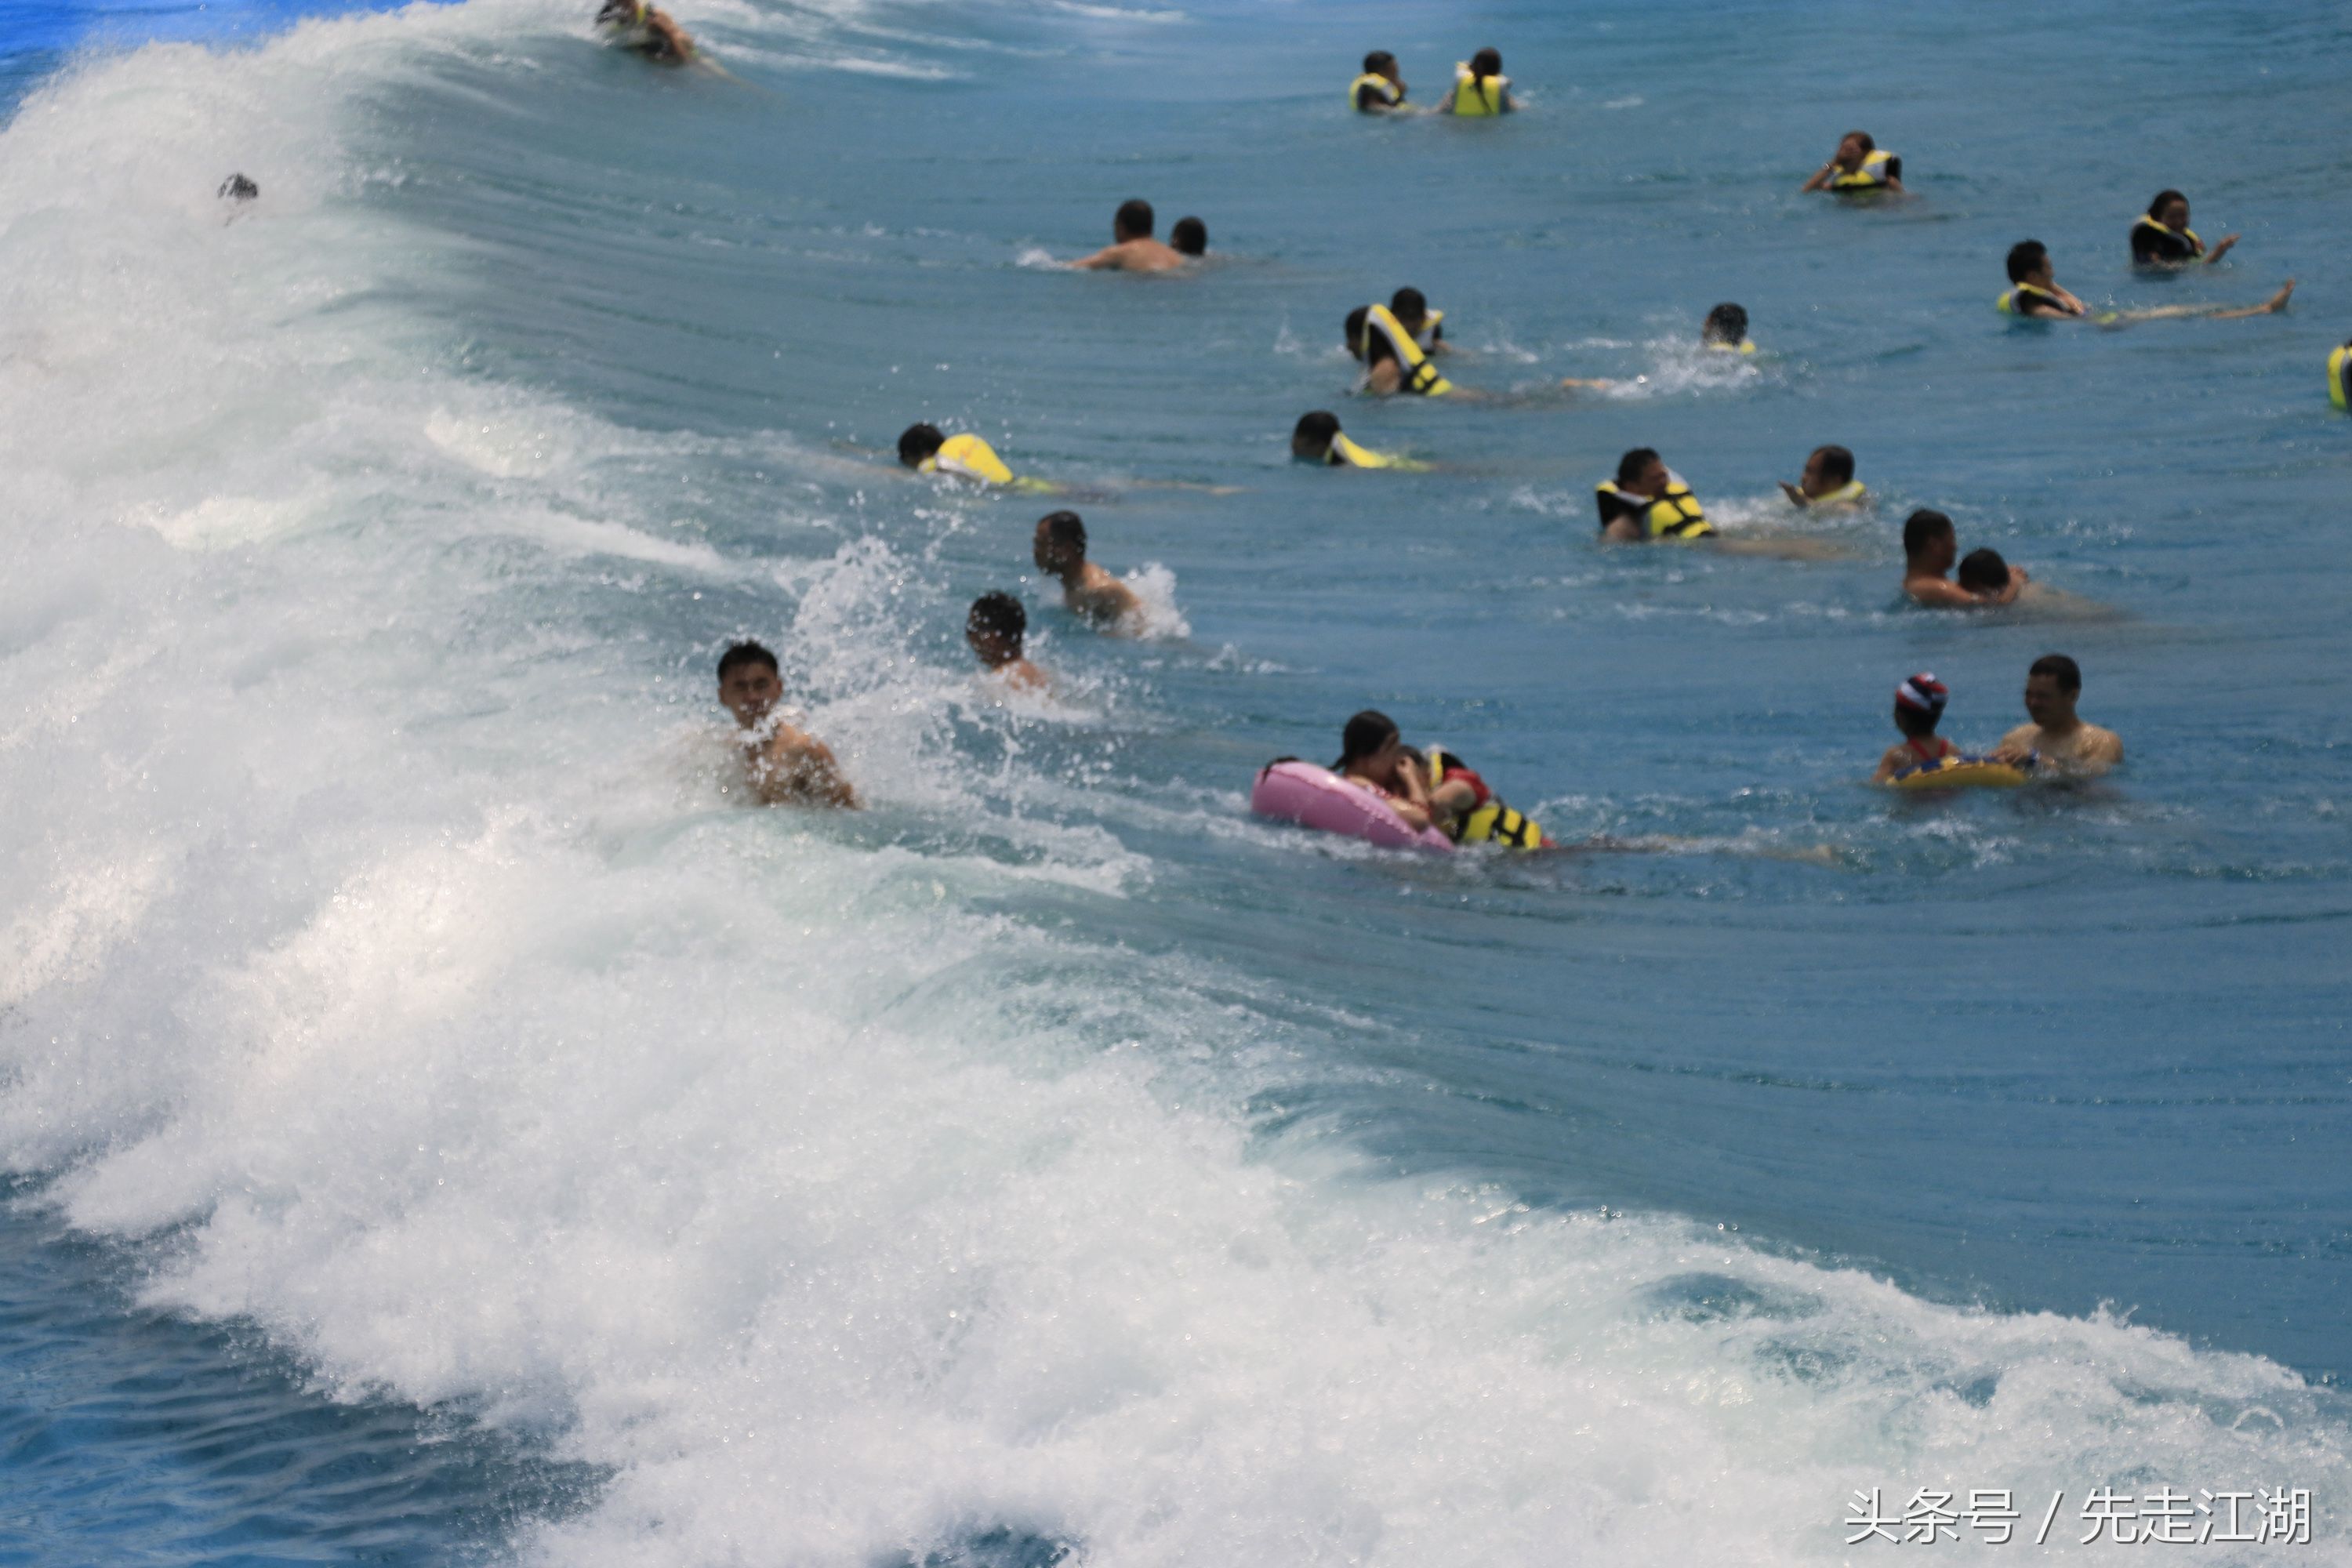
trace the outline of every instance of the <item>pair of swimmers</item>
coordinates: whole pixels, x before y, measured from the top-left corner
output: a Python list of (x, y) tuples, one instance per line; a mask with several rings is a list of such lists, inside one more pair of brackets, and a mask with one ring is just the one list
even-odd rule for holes
[[(1087, 557), (1087, 535), (1081, 517), (1074, 511), (1059, 510), (1041, 519), (1033, 536), (1033, 562), (1039, 570), (1060, 583), (1066, 609), (1095, 629), (1115, 635), (1133, 635), (1141, 629), (1146, 606), (1134, 589)], [(966, 640), (986, 672), (1017, 690), (1040, 691), (1051, 689), (1051, 678), (1025, 656), (1026, 611), (1015, 595), (999, 591), (984, 595), (973, 602), (967, 616)]]
[(1415, 830), (1434, 827), (1457, 843), (1495, 843), (1523, 849), (1545, 848), (1550, 845), (1541, 827), (1496, 797), (1481, 777), (1454, 755), (1440, 747), (1412, 748), (1403, 743), (1396, 722), (1381, 712), (1368, 710), (1352, 716), (1344, 726), (1340, 758), (1330, 766), (1331, 773), (1378, 796)]
[(1206, 224), (1197, 216), (1181, 217), (1172, 227), (1168, 244), (1155, 238), (1156, 215), (1150, 203), (1139, 198), (1123, 202), (1113, 216), (1114, 243), (1097, 252), (1066, 264), (1073, 269), (1116, 270), (1150, 273), (1174, 270), (1205, 256), (1207, 246)]
[[(1503, 75), (1500, 52), (1491, 47), (1478, 49), (1467, 62), (1456, 62), (1452, 89), (1437, 111), (1466, 118), (1496, 116), (1512, 112), (1517, 108), (1510, 93), (1508, 79)], [(1415, 111), (1406, 103), (1407, 89), (1393, 53), (1378, 49), (1363, 57), (1361, 72), (1349, 87), (1350, 106), (1359, 112), (1371, 114), (1410, 113)]]
[[(1458, 387), (1440, 373), (1433, 361), (1454, 351), (1444, 337), (1444, 311), (1432, 310), (1421, 289), (1409, 287), (1398, 289), (1387, 305), (1359, 306), (1343, 320), (1343, 340), (1352, 356), (1365, 366), (1356, 390), (1375, 396), (1403, 395), (1454, 397), (1472, 402), (1488, 395)], [(1757, 353), (1745, 308), (1734, 302), (1723, 302), (1711, 309), (1702, 324), (1699, 344), (1704, 352), (1753, 356)], [(1606, 390), (1620, 384), (1608, 378), (1564, 378), (1559, 384), (1568, 389)]]
[[(2036, 659), (2029, 668), (2022, 699), (2030, 722), (2011, 729), (1985, 760), (2032, 770), (2041, 776), (2085, 778), (2099, 776), (2124, 762), (2123, 745), (2116, 732), (2081, 720), (2076, 709), (2083, 685), (2079, 664), (2069, 656), (2053, 653)], [(1948, 689), (1930, 672), (1911, 675), (1896, 688), (1893, 710), (1894, 723), (1904, 738), (1883, 753), (1870, 782), (1883, 785), (1915, 769), (1936, 766), (1962, 753), (1937, 731), (1949, 699)]]

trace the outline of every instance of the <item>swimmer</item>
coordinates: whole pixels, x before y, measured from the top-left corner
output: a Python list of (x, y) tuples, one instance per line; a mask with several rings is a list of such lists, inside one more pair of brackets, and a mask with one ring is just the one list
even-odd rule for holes
[(2240, 234), (2231, 233), (2216, 241), (2210, 251), (2189, 227), (2189, 205), (2179, 191), (2167, 190), (2159, 193), (2152, 201), (2146, 214), (2135, 220), (2128, 236), (2133, 265), (2170, 269), (2201, 261), (2207, 264), (2217, 262), (2240, 240)]
[(2338, 410), (2352, 410), (2352, 340), (2330, 352), (2326, 363), (2329, 394), (2332, 405)]
[(1827, 190), (1844, 196), (1885, 192), (1896, 195), (1906, 194), (1902, 180), (1902, 158), (1877, 149), (1873, 137), (1859, 130), (1847, 132), (1842, 139), (1835, 153), (1801, 188), (1802, 193)]
[(1431, 310), (1422, 290), (1406, 286), (1398, 289), (1390, 302), (1390, 311), (1412, 337), (1424, 353), (1433, 355), (1449, 353), (1454, 350), (1444, 340), (1444, 312)]
[(1450, 751), (1434, 746), (1419, 749), (1406, 748), (1411, 763), (1424, 771), (1433, 823), (1455, 843), (1495, 843), (1517, 849), (1531, 850), (1556, 847), (1539, 826), (1495, 796), (1481, 776)]
[(1930, 673), (1922, 672), (1907, 678), (1896, 687), (1893, 713), (1895, 724), (1905, 739), (1884, 752), (1870, 781), (1874, 784), (1889, 784), (1897, 773), (1917, 766), (1932, 764), (1956, 752), (1950, 742), (1935, 733), (1948, 700), (1948, 689)]
[(1466, 395), (1439, 374), (1430, 357), (1389, 306), (1374, 305), (1360, 308), (1347, 318), (1346, 332), (1351, 348), (1367, 367), (1357, 390), (1378, 397), (1404, 394), (1425, 396)]
[(1149, 273), (1172, 270), (1184, 265), (1186, 258), (1175, 249), (1152, 237), (1157, 217), (1150, 202), (1133, 198), (1120, 205), (1114, 216), (1114, 243), (1092, 255), (1066, 264), (1074, 269), (1120, 270)]
[(2003, 564), (2005, 575), (2000, 585), (1988, 594), (1976, 594), (1948, 578), (1958, 555), (1956, 530), (1949, 517), (1939, 511), (1921, 508), (1906, 520), (1904, 531), (1906, 563), (1902, 590), (1912, 601), (1926, 607), (1979, 608), (2013, 603), (2030, 580), (2024, 569)]
[(1363, 57), (1361, 73), (1349, 87), (1350, 104), (1358, 112), (1371, 114), (1412, 111), (1405, 106), (1406, 84), (1402, 81), (1394, 56), (1387, 50), (1375, 50)]
[(976, 598), (968, 612), (966, 639), (989, 676), (1013, 689), (1029, 692), (1045, 692), (1052, 688), (1051, 678), (1024, 656), (1027, 616), (1018, 599), (1003, 592), (992, 592)]
[(2009, 586), (2012, 577), (2011, 569), (1998, 551), (1986, 547), (1973, 551), (1960, 559), (1954, 573), (1954, 579), (1961, 589), (1979, 599), (1986, 599)]
[(1514, 112), (1517, 107), (1510, 93), (1508, 79), (1502, 74), (1502, 62), (1498, 50), (1489, 47), (1479, 49), (1467, 63), (1456, 62), (1454, 91), (1441, 106), (1439, 112), (1463, 117), (1490, 117)]
[(738, 722), (746, 783), (761, 804), (824, 805), (856, 810), (860, 804), (854, 789), (843, 777), (829, 748), (786, 721), (776, 710), (782, 693), (776, 656), (756, 641), (743, 641), (728, 647), (718, 663), (718, 696)]
[(1291, 442), (1292, 459), (1326, 466), (1413, 472), (1433, 472), (1431, 465), (1410, 458), (1372, 451), (1355, 443), (1342, 433), (1337, 416), (1326, 411), (1315, 411), (1302, 416), (1295, 426)]
[(613, 27), (621, 45), (658, 64), (685, 65), (696, 59), (697, 47), (693, 40), (666, 12), (644, 0), (606, 0), (595, 19), (597, 24)]
[(2082, 721), (2074, 710), (2083, 683), (2077, 661), (2063, 654), (2049, 654), (2036, 659), (2030, 668), (2022, 699), (2032, 722), (2010, 731), (1993, 752), (1993, 760), (2021, 766), (2030, 763), (2037, 769), (2063, 776), (2095, 777), (2123, 763), (2123, 745), (2116, 732)]
[(1204, 258), (1207, 249), (1207, 233), (1203, 220), (1196, 216), (1187, 216), (1178, 220), (1171, 227), (1170, 240), (1172, 248), (1188, 259)]
[(943, 475), (986, 486), (1008, 488), (1022, 493), (1059, 494), (1059, 488), (1050, 482), (1015, 476), (982, 437), (967, 432), (948, 437), (934, 425), (918, 422), (901, 434), (897, 448), (899, 464), (923, 475)]
[(1106, 631), (1133, 631), (1145, 608), (1134, 590), (1087, 558), (1087, 533), (1081, 518), (1075, 511), (1060, 510), (1043, 518), (1035, 528), (1032, 558), (1039, 570), (1060, 580), (1066, 609)]
[(1343, 729), (1341, 757), (1329, 768), (1334, 774), (1379, 796), (1409, 826), (1419, 830), (1437, 824), (1421, 761), (1403, 746), (1397, 725), (1378, 710), (1363, 710), (1350, 718)]
[[(2011, 247), (2005, 267), (2013, 287), (1998, 297), (1996, 306), (2005, 313), (2033, 320), (2080, 320), (2090, 316), (2082, 300), (2055, 284), (2053, 267), (2045, 246), (2030, 238)], [(2212, 306), (2175, 306), (2099, 313), (2095, 321), (2103, 327), (2150, 321), (2198, 317), (2218, 320), (2242, 319), (2284, 311), (2297, 284), (2290, 279), (2271, 299), (2258, 305), (2234, 308)]]
[(1711, 309), (1702, 326), (1701, 347), (1705, 351), (1753, 355), (1757, 347), (1748, 335), (1748, 313), (1738, 303), (1725, 302)]
[(258, 184), (241, 173), (234, 173), (221, 184), (217, 193), (219, 198), (241, 204), (257, 199), (260, 194)]
[(1820, 512), (1858, 509), (1871, 503), (1866, 489), (1854, 479), (1854, 458), (1850, 450), (1841, 446), (1830, 445), (1816, 447), (1808, 458), (1798, 483), (1780, 482), (1780, 488), (1791, 503), (1800, 508)]
[(1623, 453), (1613, 481), (1604, 481), (1595, 488), (1602, 538), (1612, 541), (1691, 540), (1712, 537), (1715, 531), (1688, 487), (1664, 465), (1656, 450), (1642, 447)]

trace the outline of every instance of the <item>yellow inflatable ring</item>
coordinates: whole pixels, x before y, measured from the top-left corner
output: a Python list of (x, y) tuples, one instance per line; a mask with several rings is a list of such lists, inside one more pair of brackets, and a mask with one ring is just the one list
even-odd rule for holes
[(2010, 788), (2027, 784), (2029, 776), (2025, 769), (2001, 762), (1956, 753), (1895, 773), (1889, 781), (1892, 787), (1918, 790), (1977, 787)]

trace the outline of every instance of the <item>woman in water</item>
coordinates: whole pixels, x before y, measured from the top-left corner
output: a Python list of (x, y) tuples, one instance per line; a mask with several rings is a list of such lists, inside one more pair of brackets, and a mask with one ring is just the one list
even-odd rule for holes
[(1464, 117), (1486, 117), (1511, 113), (1517, 108), (1509, 91), (1508, 79), (1503, 75), (1500, 51), (1489, 47), (1479, 49), (1466, 64), (1457, 64), (1454, 92), (1440, 106), (1440, 112)]
[(2209, 251), (2200, 237), (2189, 227), (2190, 210), (2186, 197), (2177, 190), (2163, 190), (2153, 199), (2146, 214), (2134, 221), (2130, 233), (2130, 247), (2135, 266), (2175, 268), (2198, 262), (2215, 263), (2237, 243), (2241, 236), (2233, 232), (2219, 239)]
[(1336, 775), (1379, 796), (1409, 826), (1419, 830), (1434, 825), (1433, 806), (1423, 770), (1402, 743), (1397, 724), (1377, 710), (1363, 710), (1349, 719), (1343, 731), (1341, 757), (1330, 768)]

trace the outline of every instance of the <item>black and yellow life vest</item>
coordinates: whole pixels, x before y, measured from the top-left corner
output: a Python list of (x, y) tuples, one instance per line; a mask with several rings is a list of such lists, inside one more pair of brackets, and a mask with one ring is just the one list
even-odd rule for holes
[(1466, 62), (1456, 62), (1452, 111), (1457, 118), (1501, 115), (1508, 83), (1507, 76), (1496, 75), (1481, 79), (1475, 75)]
[(2134, 228), (2146, 227), (2157, 234), (2177, 242), (2186, 240), (2190, 252), (2189, 257), (2167, 259), (2194, 259), (2204, 255), (2204, 245), (2195, 231), (2189, 229), (2175, 231), (2149, 216), (2142, 215), (2135, 220)]
[(920, 462), (917, 471), (928, 474), (943, 473), (996, 486), (1014, 483), (1014, 475), (984, 439), (973, 434), (964, 433), (949, 437), (932, 456)]
[(2331, 403), (2336, 409), (2352, 411), (2352, 342), (2331, 351), (2327, 363), (2328, 382)]
[[(1454, 388), (1440, 374), (1427, 354), (1386, 306), (1375, 304), (1369, 307), (1365, 324), (1367, 332), (1378, 331), (1387, 342), (1401, 365), (1400, 391), (1423, 395), (1443, 395)], [(1368, 339), (1366, 359), (1370, 360)]]
[[(1540, 826), (1490, 794), (1487, 799), (1469, 812), (1453, 819), (1444, 830), (1455, 843), (1497, 843), (1511, 848), (1528, 850), (1543, 847), (1547, 838)], [(1433, 790), (1443, 784), (1447, 767), (1467, 767), (1459, 757), (1434, 746), (1425, 749), (1429, 787)]]
[(1369, 468), (1386, 468), (1391, 467), (1394, 460), (1386, 455), (1363, 447), (1341, 433), (1335, 433), (1326, 455), (1327, 465)]
[(1391, 108), (1402, 106), (1406, 93), (1394, 80), (1377, 73), (1368, 72), (1358, 77), (1350, 85), (1349, 91), (1350, 107), (1366, 113), (1364, 94), (1368, 89), (1381, 101)]
[(1605, 529), (1620, 517), (1638, 520), (1649, 539), (1691, 539), (1711, 536), (1715, 531), (1687, 485), (1671, 475), (1664, 495), (1654, 500), (1624, 492), (1612, 481), (1602, 481), (1597, 488), (1601, 529)]
[(2025, 317), (2029, 314), (2023, 308), (2029, 297), (2037, 298), (2070, 316), (2077, 313), (2067, 309), (2063, 299), (2050, 290), (2031, 284), (2020, 283), (1997, 297), (1996, 307), (2004, 313)]
[(1864, 192), (1885, 187), (1891, 179), (1887, 167), (1891, 154), (1884, 150), (1875, 150), (1866, 155), (1860, 168), (1853, 171), (1842, 171), (1831, 180), (1829, 189), (1841, 192)]

